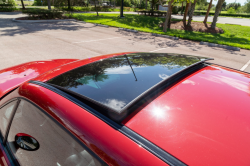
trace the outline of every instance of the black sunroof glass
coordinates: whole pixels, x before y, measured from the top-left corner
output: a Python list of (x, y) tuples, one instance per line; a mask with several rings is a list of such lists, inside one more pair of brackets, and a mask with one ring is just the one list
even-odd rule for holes
[(206, 58), (181, 55), (156, 53), (137, 53), (135, 54), (129, 54), (122, 56), (114, 57), (86, 65), (70, 71), (56, 77), (48, 81), (49, 83), (60, 86), (92, 99), (109, 107), (119, 112), (130, 102), (153, 86), (177, 72), (193, 64), (205, 59)]

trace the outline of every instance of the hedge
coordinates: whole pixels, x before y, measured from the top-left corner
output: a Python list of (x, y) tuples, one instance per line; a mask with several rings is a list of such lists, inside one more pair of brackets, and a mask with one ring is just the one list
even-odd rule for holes
[(11, 4), (0, 4), (0, 12), (10, 12), (16, 10), (15, 6)]
[[(241, 17), (250, 18), (250, 14), (234, 14), (224, 13), (220, 13), (219, 16), (223, 16), (236, 17)], [(199, 12), (195, 11), (194, 14), (197, 15), (206, 15), (206, 12)], [(214, 15), (214, 13), (209, 13), (209, 15)]]
[(30, 15), (28, 16), (32, 18), (36, 18), (39, 17), (37, 18), (47, 19), (62, 18), (64, 13), (62, 11), (54, 9), (53, 10), (37, 9), (25, 9), (27, 10), (22, 10), (22, 13)]

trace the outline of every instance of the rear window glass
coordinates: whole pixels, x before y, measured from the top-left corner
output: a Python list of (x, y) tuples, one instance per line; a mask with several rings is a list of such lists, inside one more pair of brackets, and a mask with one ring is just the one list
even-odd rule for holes
[(206, 58), (174, 54), (150, 53), (134, 53), (102, 60), (79, 67), (56, 77), (46, 82), (52, 84), (62, 87), (86, 97), (110, 108), (120, 113), (122, 109), (145, 91), (174, 74), (183, 69)]

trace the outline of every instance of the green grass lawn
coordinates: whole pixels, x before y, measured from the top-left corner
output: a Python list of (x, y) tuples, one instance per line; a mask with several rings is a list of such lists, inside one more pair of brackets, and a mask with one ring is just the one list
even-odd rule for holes
[(157, 26), (164, 21), (164, 18), (150, 17), (139, 15), (125, 14), (125, 18), (119, 18), (119, 14), (102, 14), (98, 17), (93, 13), (86, 13), (84, 14), (72, 14), (72, 17), (86, 22), (95, 23), (117, 27), (132, 29), (145, 32), (161, 34), (164, 34), (181, 38), (193, 40), (198, 41), (202, 41), (220, 44), (238, 47), (246, 49), (250, 49), (250, 27), (246, 26), (235, 25), (221, 24), (217, 24), (217, 27), (222, 28), (225, 32), (222, 34), (212, 34), (200, 32), (194, 32), (181, 30), (177, 30), (169, 29), (167, 33), (162, 32), (162, 29)]
[[(25, 4), (29, 6), (32, 6), (34, 2), (35, 1), (23, 1), (24, 3)], [(21, 5), (21, 1), (15, 1), (16, 5), (22, 6)]]

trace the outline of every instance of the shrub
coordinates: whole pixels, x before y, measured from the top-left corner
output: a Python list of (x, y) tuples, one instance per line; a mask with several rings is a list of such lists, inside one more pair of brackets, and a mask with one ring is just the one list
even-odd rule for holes
[(236, 14), (236, 12), (234, 8), (232, 7), (230, 7), (227, 11), (227, 13), (232, 14)]
[(28, 10), (23, 10), (22, 13), (27, 14), (30, 18), (34, 18), (49, 19), (62, 18), (63, 16), (63, 12), (59, 10), (55, 9), (51, 10), (39, 9), (26, 9)]
[(0, 11), (5, 12), (10, 12), (15, 10), (16, 8), (15, 7), (15, 3), (10, 3), (8, 4), (0, 4)]
[(172, 11), (173, 14), (178, 14), (178, 11), (179, 13), (182, 9), (182, 8), (177, 6), (173, 6)]
[(235, 3), (230, 3), (226, 6), (226, 10), (230, 9), (231, 8), (235, 9), (236, 10), (240, 7), (242, 6), (240, 5), (242, 4), (238, 3), (233, 2)]

